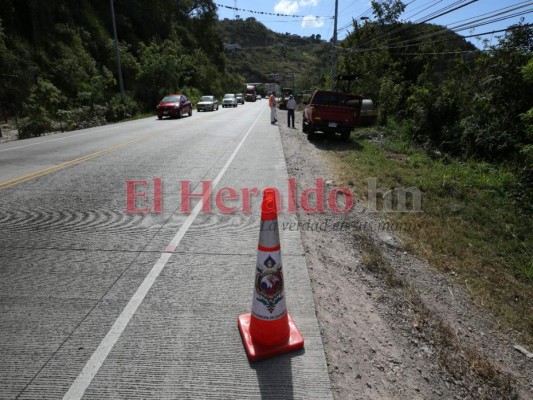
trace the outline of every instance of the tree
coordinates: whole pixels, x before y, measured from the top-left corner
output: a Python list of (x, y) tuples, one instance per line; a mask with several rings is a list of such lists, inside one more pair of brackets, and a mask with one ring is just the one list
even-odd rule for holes
[(190, 73), (188, 63), (185, 55), (187, 52), (177, 40), (172, 40), (168, 39), (160, 43), (153, 41), (147, 45), (141, 43), (140, 54), (140, 71), (137, 78), (139, 82), (138, 97), (146, 104), (154, 104), (163, 95), (177, 91), (181, 86), (185, 84), (185, 76)]
[(374, 0), (371, 1), (371, 6), (373, 10), (373, 13), (377, 20), (381, 25), (386, 25), (396, 23), (398, 19), (401, 14), (405, 9), (406, 5), (402, 1), (398, 0), (382, 0), (380, 1)]
[(64, 101), (64, 97), (59, 89), (46, 79), (39, 77), (36, 83), (32, 88), (29, 96), (24, 105), (25, 113), (29, 116), (29, 120), (21, 127), (21, 136), (26, 137), (32, 135), (39, 135), (52, 130), (54, 121), (57, 117), (57, 114), (60, 106)]
[(523, 146), (532, 140), (528, 136), (526, 125), (521, 116), (528, 111), (533, 103), (533, 87), (532, 82), (528, 82), (528, 77), (523, 72), (532, 58), (533, 28), (526, 25), (517, 25), (502, 38), (497, 46), (493, 46), (488, 53), (478, 58), (470, 75), (465, 78), (469, 81), (468, 92), (472, 94), (461, 106), (462, 112), (463, 145), (470, 155), (489, 160), (509, 158), (518, 153)]

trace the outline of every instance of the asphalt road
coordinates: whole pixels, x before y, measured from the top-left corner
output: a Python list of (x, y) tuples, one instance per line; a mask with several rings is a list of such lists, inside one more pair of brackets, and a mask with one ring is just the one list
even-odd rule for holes
[[(243, 190), (275, 186), (286, 195), (288, 177), (278, 128), (270, 124), (267, 102), (261, 101), (238, 106), (175, 120), (158, 120), (154, 117), (102, 127), (0, 144), (0, 399), (44, 399), (78, 398), (99, 399), (331, 399), (330, 385), (299, 231), (281, 230), (281, 239), (288, 309), (305, 338), (305, 350), (254, 363), (247, 360), (237, 327), (237, 315), (250, 312), (259, 228), (260, 197), (250, 196), (251, 212), (243, 211)], [(191, 212), (183, 212), (181, 184), (189, 180), (191, 193), (201, 193), (203, 181), (213, 181), (212, 212), (203, 211), (197, 198), (191, 202)], [(226, 207), (237, 207), (232, 213), (217, 206), (215, 193), (224, 186), (235, 189), (239, 199), (219, 199)], [(131, 194), (128, 212), (128, 181), (140, 181)], [(297, 220), (293, 214), (282, 214), (280, 222), (291, 223)], [(131, 212), (148, 207), (151, 212)], [(157, 197), (157, 182), (162, 186)]]

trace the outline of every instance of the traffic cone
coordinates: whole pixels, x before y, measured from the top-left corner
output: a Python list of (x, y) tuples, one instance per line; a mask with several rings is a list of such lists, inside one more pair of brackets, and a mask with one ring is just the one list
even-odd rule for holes
[(259, 239), (253, 300), (251, 313), (243, 314), (238, 317), (238, 325), (248, 357), (252, 360), (258, 360), (271, 357), (294, 350), (302, 348), (305, 341), (287, 311), (285, 298), (278, 224), (277, 217), (276, 197), (274, 189), (265, 189), (263, 193), (260, 234)]

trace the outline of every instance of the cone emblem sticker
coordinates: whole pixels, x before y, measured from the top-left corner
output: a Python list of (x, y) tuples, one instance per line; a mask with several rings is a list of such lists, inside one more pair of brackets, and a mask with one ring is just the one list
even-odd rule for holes
[(283, 276), (281, 264), (276, 264), (275, 260), (270, 256), (265, 260), (264, 264), (266, 268), (264, 269), (258, 267), (255, 285), (257, 296), (256, 300), (263, 304), (268, 310), (272, 314), (276, 306), (283, 298)]

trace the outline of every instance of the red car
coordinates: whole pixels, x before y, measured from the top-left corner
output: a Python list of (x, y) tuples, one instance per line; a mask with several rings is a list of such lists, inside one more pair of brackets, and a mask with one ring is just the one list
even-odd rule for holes
[(169, 94), (163, 98), (156, 108), (157, 116), (160, 120), (161, 119), (166, 116), (173, 118), (180, 118), (187, 114), (192, 117), (192, 104), (186, 95), (182, 94)]

